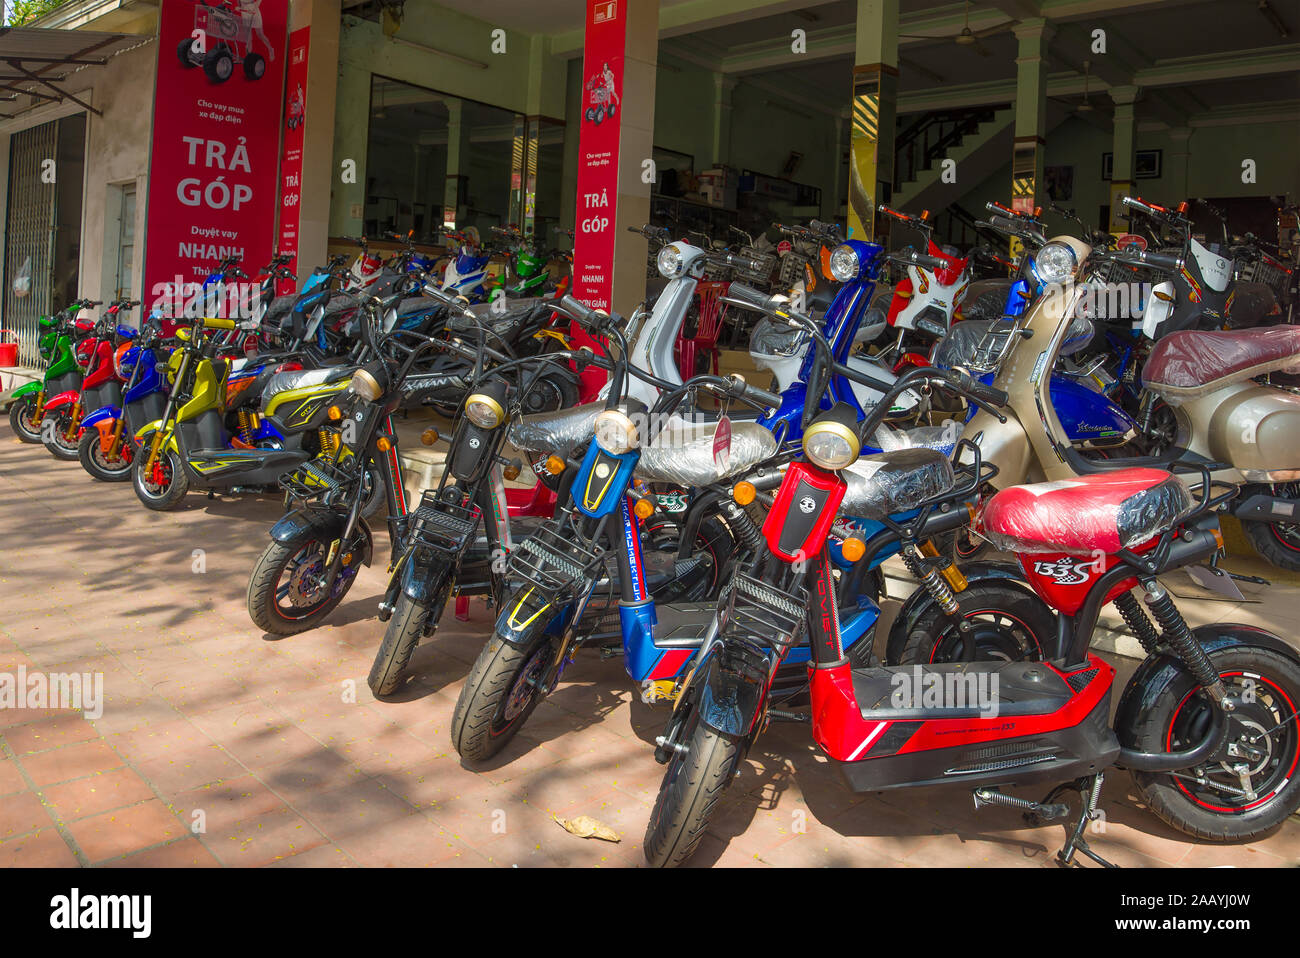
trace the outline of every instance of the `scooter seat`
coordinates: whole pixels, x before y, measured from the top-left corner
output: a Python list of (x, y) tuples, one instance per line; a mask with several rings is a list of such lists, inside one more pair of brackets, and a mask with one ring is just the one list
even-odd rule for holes
[(1135, 548), (1175, 525), (1196, 509), (1190, 490), (1173, 474), (1157, 469), (1129, 468), (1075, 478), (1008, 488), (996, 493), (985, 506), (982, 522), (986, 535), (997, 548), (1018, 553), (1062, 552), (1080, 554), (1114, 554), (1122, 548)]
[(334, 366), (316, 369), (279, 372), (272, 375), (262, 388), (262, 398), (267, 398), (281, 392), (335, 382), (351, 377), (354, 366)]
[(776, 441), (771, 431), (753, 422), (730, 422), (731, 435), (729, 451), (720, 466), (715, 459), (713, 449), (717, 420), (689, 421), (675, 416), (642, 450), (634, 474), (643, 480), (665, 482), (685, 486), (708, 485), (745, 472), (776, 451)]
[(876, 519), (913, 510), (929, 499), (950, 491), (955, 485), (955, 476), (949, 458), (938, 450), (927, 448), (906, 448), (862, 457), (840, 473), (848, 485), (839, 511), (855, 518)]
[(594, 420), (605, 404), (596, 402), (568, 408), (525, 415), (510, 425), (506, 439), (518, 449), (531, 451), (553, 453), (566, 459), (594, 436)]
[(1281, 369), (1300, 370), (1300, 326), (1277, 326), (1230, 331), (1208, 331), (1186, 330), (1171, 333), (1155, 342), (1143, 371), (1143, 384), (1168, 400), (1189, 400), (1231, 384)]

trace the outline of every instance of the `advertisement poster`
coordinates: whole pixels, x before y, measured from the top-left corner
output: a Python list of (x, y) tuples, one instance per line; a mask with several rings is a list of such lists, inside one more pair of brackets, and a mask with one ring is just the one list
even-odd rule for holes
[[(283, 153), (281, 163), (279, 226), (276, 251), (294, 254), (288, 267), (296, 273), (299, 244), (299, 223), (310, 26), (304, 26), (292, 32), (289, 42), (289, 59), (286, 78), (283, 140)], [(277, 294), (293, 293), (293, 281), (280, 280)]]
[[(615, 241), (614, 214), (618, 189), (618, 160), (621, 116), (619, 106), (622, 88), (625, 27), (619, 0), (588, 0), (585, 40), (577, 186), (577, 210), (573, 268), (575, 297), (590, 307), (607, 311), (611, 310), (613, 265)], [(591, 344), (591, 338), (575, 328), (572, 333), (579, 344)], [(592, 369), (583, 375), (600, 379), (605, 373)]]
[(239, 255), (242, 267), (251, 277), (269, 261), (274, 241), (288, 0), (162, 0), (148, 195), (148, 228), (144, 286), (146, 306), (168, 316), (179, 316), (179, 309), (219, 262), (229, 256)]

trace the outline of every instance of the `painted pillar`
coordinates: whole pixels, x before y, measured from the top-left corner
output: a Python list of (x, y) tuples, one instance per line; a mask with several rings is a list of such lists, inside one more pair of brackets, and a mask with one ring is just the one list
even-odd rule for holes
[(1170, 141), (1169, 160), (1164, 172), (1169, 181), (1168, 196), (1170, 201), (1175, 202), (1188, 198), (1190, 147), (1190, 141), (1193, 131), (1190, 127), (1171, 128), (1168, 132)]
[(875, 208), (889, 196), (893, 178), (898, 68), (898, 34), (899, 0), (857, 0), (855, 63), (853, 70), (851, 149), (848, 191), (848, 232), (853, 238), (869, 240), (875, 237)]
[[(330, 210), (330, 235), (335, 237), (358, 236), (363, 232), (371, 81), (370, 71), (347, 60), (338, 60), (335, 111), (342, 121), (333, 124), (333, 158), (330, 174), (334, 195)], [(317, 263), (324, 262), (324, 256)]]
[(1140, 88), (1135, 86), (1117, 86), (1110, 88), (1109, 93), (1115, 105), (1113, 124), (1112, 173), (1109, 194), (1110, 221), (1107, 228), (1110, 232), (1123, 234), (1129, 232), (1126, 208), (1119, 203), (1121, 198), (1134, 192), (1135, 133), (1136, 129), (1135, 104), (1140, 94)]
[(459, 219), (462, 196), (460, 173), (463, 164), (466, 135), (463, 125), (463, 100), (448, 98), (445, 103), (448, 112), (447, 129), (447, 156), (442, 227), (447, 230), (455, 230)]
[(732, 114), (732, 95), (738, 81), (721, 73), (713, 73), (714, 102), (712, 140), (713, 152), (713, 166), (721, 166), (727, 164), (730, 158)]
[[(1046, 120), (1047, 48), (1055, 29), (1043, 18), (1032, 18), (1021, 22), (1014, 30), (1018, 43), (1016, 96), (1012, 170), (1012, 208), (1019, 212), (1032, 212), (1038, 207), (1045, 192), (1043, 187)], [(1013, 238), (1009, 245), (1012, 256), (1020, 254), (1022, 244)]]
[[(653, 177), (647, 163), (652, 157), (658, 26), (658, 0), (588, 0), (581, 91), (574, 274), (574, 295), (591, 307), (629, 315), (645, 297), (646, 239), (626, 230), (648, 222)], [(604, 377), (602, 370), (590, 369), (583, 376), (587, 385)], [(579, 344), (590, 343), (584, 332), (573, 330)]]

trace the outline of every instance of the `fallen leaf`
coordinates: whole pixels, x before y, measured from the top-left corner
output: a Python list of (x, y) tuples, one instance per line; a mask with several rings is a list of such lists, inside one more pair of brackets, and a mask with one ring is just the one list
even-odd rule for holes
[(563, 819), (555, 816), (554, 820), (569, 833), (582, 838), (595, 838), (616, 843), (621, 841), (620, 837), (609, 827), (598, 820), (586, 815), (582, 815), (572, 819)]

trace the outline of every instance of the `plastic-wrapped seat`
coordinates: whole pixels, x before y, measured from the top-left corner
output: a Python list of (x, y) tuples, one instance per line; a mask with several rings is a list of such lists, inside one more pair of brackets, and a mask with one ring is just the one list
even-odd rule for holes
[(518, 449), (551, 453), (567, 458), (593, 437), (595, 417), (604, 409), (604, 403), (596, 402), (568, 408), (524, 415), (508, 427), (507, 440)]
[(1201, 331), (1187, 330), (1170, 333), (1155, 343), (1143, 370), (1143, 384), (1169, 401), (1185, 401), (1213, 392), (1230, 384), (1279, 370), (1300, 371), (1300, 326), (1277, 326), (1231, 331)]
[(948, 457), (936, 450), (925, 448), (909, 448), (863, 456), (840, 473), (848, 486), (839, 511), (849, 516), (871, 519), (912, 511), (930, 499), (950, 491), (955, 485), (955, 475)]
[(707, 485), (745, 472), (776, 451), (776, 441), (771, 431), (753, 422), (732, 421), (730, 447), (722, 465), (716, 464), (713, 453), (713, 443), (718, 421), (688, 421), (680, 417), (673, 417), (665, 428), (643, 447), (634, 475), (644, 480), (667, 482), (685, 486)]
[(1064, 552), (1078, 554), (1115, 553), (1120, 549), (1137, 547), (1177, 524), (1196, 508), (1190, 490), (1173, 474), (1157, 469), (1132, 468), (1069, 479), (1013, 487), (997, 492), (986, 505), (981, 519), (986, 536), (997, 548), (1016, 553)]

